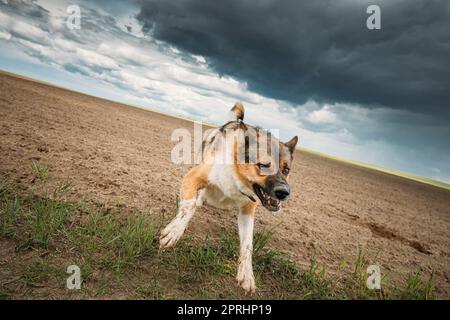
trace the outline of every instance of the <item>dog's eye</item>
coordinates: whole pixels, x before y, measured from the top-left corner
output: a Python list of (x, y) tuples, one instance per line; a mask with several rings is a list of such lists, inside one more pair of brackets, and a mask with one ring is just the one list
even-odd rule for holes
[(258, 169), (265, 169), (270, 168), (271, 164), (272, 163), (259, 163), (256, 165), (260, 168)]
[(286, 167), (285, 167), (282, 172), (285, 176), (286, 175), (289, 174), (290, 170), (290, 168)]

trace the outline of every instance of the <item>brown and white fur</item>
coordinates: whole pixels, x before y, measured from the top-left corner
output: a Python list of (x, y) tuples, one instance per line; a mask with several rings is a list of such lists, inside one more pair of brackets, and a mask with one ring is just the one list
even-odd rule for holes
[[(263, 130), (244, 123), (244, 106), (238, 102), (231, 110), (232, 117), (231, 121), (213, 131), (203, 139), (202, 158), (201, 163), (190, 170), (184, 177), (181, 185), (179, 210), (176, 216), (163, 230), (160, 237), (160, 246), (165, 249), (174, 246), (183, 234), (197, 207), (205, 204), (223, 209), (238, 209), (238, 223), (240, 243), (240, 251), (237, 281), (247, 293), (252, 293), (256, 289), (252, 265), (253, 233), (255, 214), (258, 199), (268, 211), (280, 211), (281, 201), (287, 200), (290, 190), (287, 180), (292, 163), (294, 151), (298, 140), (296, 136), (286, 143), (282, 143)], [(242, 154), (245, 161), (240, 160)]]

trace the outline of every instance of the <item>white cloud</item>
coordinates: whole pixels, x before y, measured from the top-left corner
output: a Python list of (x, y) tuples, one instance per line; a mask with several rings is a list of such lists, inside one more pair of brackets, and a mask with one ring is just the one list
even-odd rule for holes
[(77, 48), (76, 51), (76, 57), (83, 62), (89, 66), (95, 66), (103, 68), (116, 69), (120, 68), (119, 67), (119, 66), (114, 60), (107, 56), (97, 53), (93, 51), (81, 48)]
[(23, 38), (35, 42), (43, 43), (47, 43), (49, 38), (47, 32), (33, 25), (23, 21), (16, 19), (12, 18), (1, 12), (0, 13), (0, 26), (4, 29), (8, 30), (9, 33), (14, 33)]
[(312, 111), (307, 117), (307, 120), (315, 124), (330, 124), (335, 123), (337, 119), (336, 114), (335, 114), (330, 110), (330, 106), (326, 105), (321, 108), (322, 109)]
[(193, 55), (193, 57), (197, 62), (201, 64), (205, 64), (206, 62), (206, 61), (205, 57), (198, 55)]
[(10, 40), (11, 38), (11, 34), (8, 32), (7, 32), (0, 30), (0, 39), (6, 40)]
[(117, 25), (122, 31), (131, 35), (137, 38), (144, 38), (145, 36), (143, 32), (142, 31), (142, 27), (138, 21), (136, 19), (134, 14), (130, 14), (125, 16), (117, 18)]

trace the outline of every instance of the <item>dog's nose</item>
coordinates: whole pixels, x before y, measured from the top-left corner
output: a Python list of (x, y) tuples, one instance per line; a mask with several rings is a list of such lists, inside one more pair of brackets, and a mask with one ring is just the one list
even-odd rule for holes
[(280, 188), (275, 190), (275, 196), (280, 200), (286, 200), (290, 193), (286, 188)]

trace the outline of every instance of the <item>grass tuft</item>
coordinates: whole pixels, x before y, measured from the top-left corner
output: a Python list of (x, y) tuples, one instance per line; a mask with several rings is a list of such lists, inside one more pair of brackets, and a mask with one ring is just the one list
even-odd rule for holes
[(14, 195), (8, 190), (6, 186), (0, 186), (0, 235), (3, 237), (8, 237), (10, 238), (16, 236), (17, 230), (16, 223), (22, 208), (22, 202), (20, 197)]
[(40, 162), (34, 161), (32, 161), (31, 168), (33, 173), (35, 177), (34, 176), (33, 182), (39, 181), (37, 182), (43, 182), (47, 179), (49, 171), (48, 166), (45, 164)]
[(42, 199), (40, 198), (35, 200), (31, 199), (27, 201), (28, 206), (25, 210), (24, 216), (25, 215), (27, 238), (27, 242), (31, 244), (47, 247), (49, 243), (59, 232), (65, 225), (74, 213), (73, 205), (68, 203), (50, 199)]
[(156, 252), (154, 232), (154, 225), (153, 217), (149, 214), (132, 214), (127, 217), (126, 221), (122, 222), (119, 220), (118, 216), (113, 213), (104, 216), (100, 211), (89, 215), (87, 222), (79, 226), (76, 232), (76, 241), (83, 243), (90, 252), (103, 252), (101, 260), (104, 267), (113, 269), (116, 271), (123, 271), (123, 269), (140, 257)]
[(408, 278), (406, 286), (403, 290), (399, 290), (397, 294), (399, 299), (408, 300), (426, 300), (435, 299), (434, 286), (433, 274), (430, 275), (428, 279), (424, 280), (422, 278), (422, 272), (419, 268), (415, 273)]
[(39, 260), (29, 264), (23, 272), (21, 277), (28, 286), (33, 287), (39, 287), (43, 286), (47, 282), (56, 275), (62, 279), (62, 272), (55, 267), (50, 265), (47, 261), (43, 260)]

